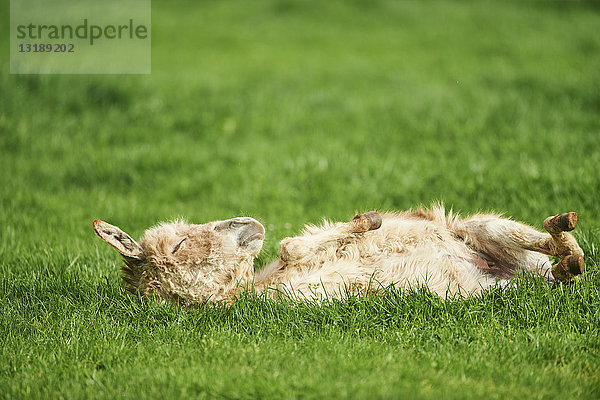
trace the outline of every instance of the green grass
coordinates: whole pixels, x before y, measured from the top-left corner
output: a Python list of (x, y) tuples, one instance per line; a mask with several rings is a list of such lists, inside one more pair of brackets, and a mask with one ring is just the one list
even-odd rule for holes
[[(152, 11), (153, 71), (150, 76), (9, 76), (8, 58), (0, 61), (0, 395), (4, 398), (368, 398), (600, 398), (600, 178), (600, 35), (600, 9), (597, 2), (512, 2), (358, 1), (256, 1), (154, 2)], [(97, 217), (118, 225), (136, 237), (155, 222), (182, 216), (196, 223), (246, 214), (257, 218), (268, 228), (265, 246), (256, 263), (257, 269), (276, 256), (279, 239), (296, 234), (305, 223), (318, 223), (323, 217), (346, 221), (356, 210), (403, 209), (438, 200), (464, 213), (496, 209), (539, 228), (545, 216), (574, 209), (581, 218), (575, 233), (586, 253), (586, 272), (578, 284), (552, 289), (531, 276), (510, 291), (493, 290), (479, 298), (445, 301), (422, 291), (403, 296), (398, 293), (319, 306), (274, 302), (248, 296), (231, 308), (187, 310), (155, 303), (143, 304), (121, 288), (118, 255), (94, 236), (90, 222)], [(0, 40), (0, 51), (8, 55), (8, 36)], [(8, 22), (8, 3), (1, 4), (0, 15)]]

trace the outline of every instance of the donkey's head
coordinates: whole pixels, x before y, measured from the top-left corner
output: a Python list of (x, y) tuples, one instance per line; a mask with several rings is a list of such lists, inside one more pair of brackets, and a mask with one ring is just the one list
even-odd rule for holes
[(208, 302), (212, 303), (230, 296), (239, 284), (251, 283), (253, 273), (253, 259), (261, 249), (265, 232), (264, 227), (257, 221), (251, 218), (240, 217), (222, 221), (210, 222), (202, 225), (186, 224), (181, 222), (165, 223), (149, 229), (145, 233), (139, 243), (117, 227), (100, 220), (94, 220), (94, 229), (98, 236), (112, 246), (123, 256), (126, 265), (122, 269), (124, 273), (123, 279), (129, 284), (128, 290), (148, 299), (154, 295), (180, 303), (187, 304)]

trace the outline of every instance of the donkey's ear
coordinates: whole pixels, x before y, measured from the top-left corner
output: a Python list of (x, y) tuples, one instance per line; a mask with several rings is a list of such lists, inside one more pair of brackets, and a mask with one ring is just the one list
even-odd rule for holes
[(96, 234), (107, 243), (115, 248), (118, 252), (124, 256), (140, 260), (144, 258), (144, 253), (141, 246), (127, 234), (117, 227), (100, 220), (94, 220), (93, 224)]

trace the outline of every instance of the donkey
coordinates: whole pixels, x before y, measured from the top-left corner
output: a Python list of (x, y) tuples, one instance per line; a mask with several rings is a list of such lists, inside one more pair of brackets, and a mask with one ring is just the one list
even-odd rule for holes
[[(161, 224), (147, 230), (138, 243), (119, 228), (100, 220), (93, 221), (95, 233), (122, 254), (125, 264), (122, 268), (126, 289), (146, 299), (157, 297), (183, 305), (227, 303), (234, 301), (241, 290), (250, 290), (275, 298), (321, 301), (326, 298), (343, 298), (349, 294), (366, 295), (382, 291), (391, 286), (402, 289), (414, 289), (423, 286), (440, 296), (475, 295), (496, 284), (505, 285), (520, 272), (527, 271), (542, 275), (550, 281), (572, 282), (584, 271), (583, 252), (570, 232), (577, 226), (577, 213), (571, 212), (548, 217), (544, 222), (545, 234), (527, 225), (493, 214), (476, 214), (464, 219), (450, 211), (447, 215), (442, 205), (435, 205), (426, 210), (422, 208), (396, 213), (369, 212), (357, 215), (348, 222), (325, 222), (320, 226), (307, 225), (301, 235), (280, 241), (280, 256), (255, 274), (253, 260), (261, 250), (265, 234), (265, 228), (253, 218), (242, 217), (196, 225), (179, 221)], [(553, 267), (549, 256), (561, 259)]]

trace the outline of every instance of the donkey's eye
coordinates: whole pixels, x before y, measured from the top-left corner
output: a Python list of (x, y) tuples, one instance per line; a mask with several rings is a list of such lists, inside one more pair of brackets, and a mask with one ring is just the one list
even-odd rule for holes
[(184, 238), (176, 244), (172, 251), (172, 255), (173, 254), (178, 251), (180, 247), (187, 238)]

